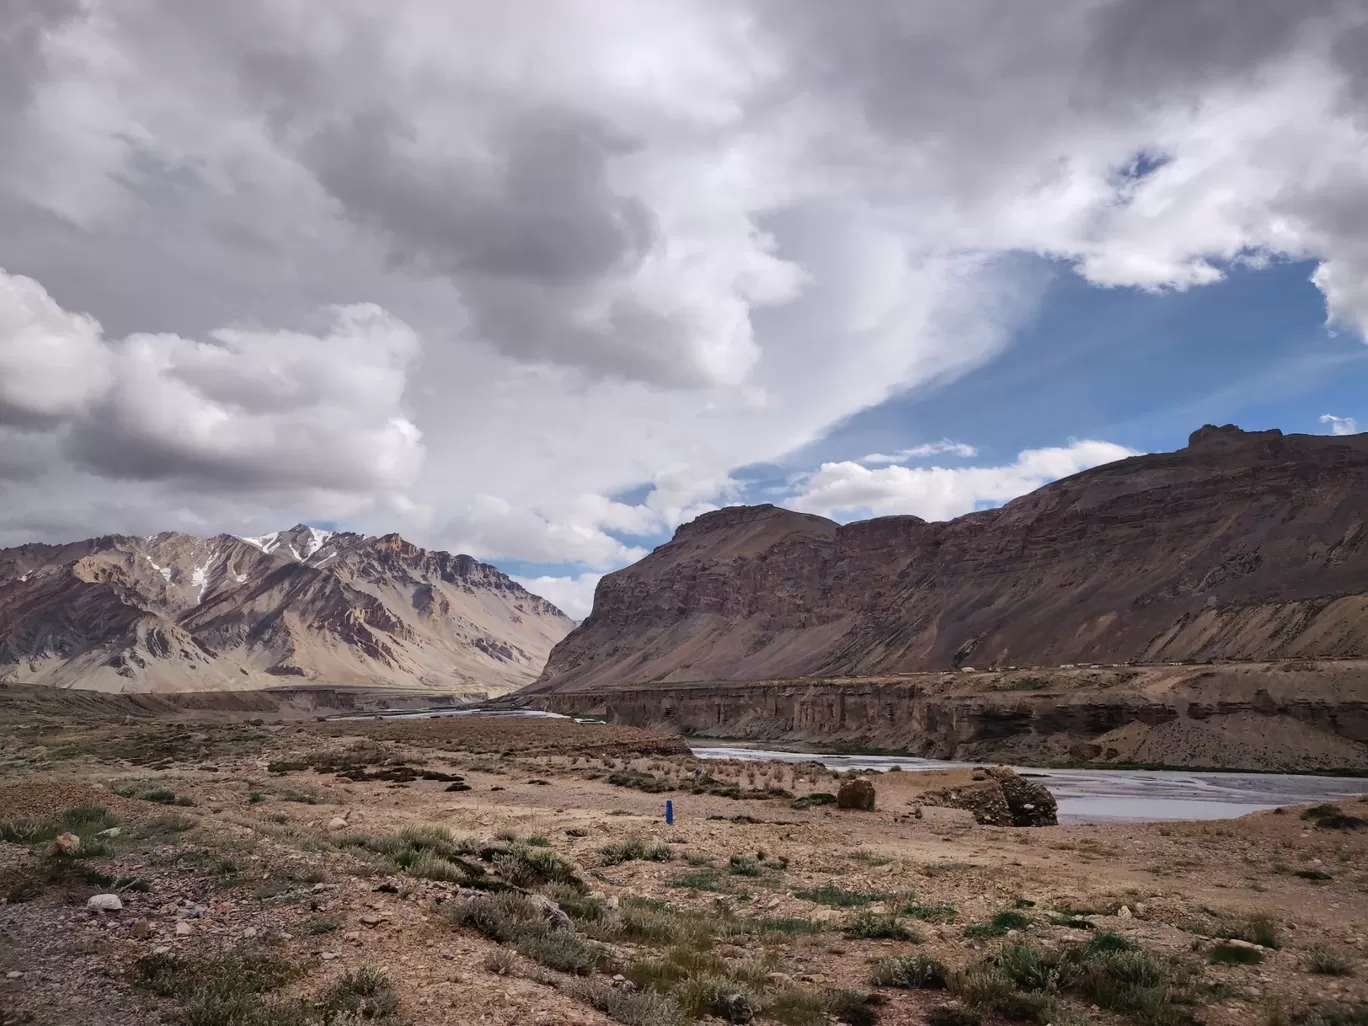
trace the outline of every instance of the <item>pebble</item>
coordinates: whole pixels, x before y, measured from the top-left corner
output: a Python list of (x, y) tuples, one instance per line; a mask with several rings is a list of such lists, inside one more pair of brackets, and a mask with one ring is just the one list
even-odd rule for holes
[(6, 980), (20, 980), (24, 978), (24, 973), (20, 971), (9, 971), (6, 975)]
[(348, 828), (348, 821), (340, 817), (334, 817), (327, 823), (327, 830), (343, 830)]
[(87, 909), (94, 911), (106, 912), (111, 911), (122, 911), (123, 905), (121, 900), (116, 894), (97, 894), (89, 898), (87, 902)]
[(153, 926), (147, 919), (139, 919), (133, 922), (130, 931), (132, 937), (141, 940), (151, 937), (153, 933)]
[(381, 917), (368, 913), (360, 916), (359, 920), (364, 926), (373, 927), (379, 925), (382, 921)]
[(331, 961), (339, 957), (338, 953), (328, 951), (324, 951), (320, 953), (323, 961)]
[(176, 936), (188, 936), (193, 933), (193, 928), (188, 921), (182, 920), (177, 922), (174, 931)]
[(1132, 919), (1132, 913), (1128, 906), (1123, 905), (1117, 910), (1116, 915), (1118, 919)]
[(249, 927), (242, 932), (242, 937), (245, 939), (251, 939), (258, 936), (258, 930), (254, 927)]

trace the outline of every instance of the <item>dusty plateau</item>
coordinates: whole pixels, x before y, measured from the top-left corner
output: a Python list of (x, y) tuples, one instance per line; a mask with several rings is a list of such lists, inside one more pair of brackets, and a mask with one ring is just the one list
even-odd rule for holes
[[(1225, 823), (1015, 828), (977, 825), (969, 813), (926, 806), (926, 791), (972, 785), (975, 771), (876, 774), (874, 810), (843, 809), (818, 798), (849, 782), (813, 764), (699, 763), (675, 734), (623, 726), (492, 718), (333, 721), (223, 718), (201, 710), (191, 719), (37, 706), (0, 705), (0, 1022), (249, 1026), (333, 1024), (667, 1024), (693, 1022), (947, 1024), (1024, 1022), (1340, 1026), (1368, 1021), (1368, 802), (1276, 810)], [(96, 895), (115, 895), (116, 911), (88, 910)]]

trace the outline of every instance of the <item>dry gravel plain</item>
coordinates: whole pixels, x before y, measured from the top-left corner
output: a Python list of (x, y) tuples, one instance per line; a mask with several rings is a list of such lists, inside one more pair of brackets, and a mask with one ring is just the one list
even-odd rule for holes
[[(881, 774), (874, 811), (792, 806), (794, 797), (835, 792), (843, 781), (813, 764), (701, 764), (672, 736), (564, 721), (480, 718), (294, 723), (89, 722), (47, 717), (0, 725), (0, 1024), (187, 1024), (191, 1026), (445, 1026), (451, 1024), (671, 1026), (696, 1021), (815, 1024), (1204, 1023), (1214, 1026), (1351, 1026), (1368, 1022), (1368, 803), (1272, 812), (1216, 823), (1001, 828), (976, 825), (968, 813), (920, 806), (921, 791), (967, 781), (972, 771)], [(87, 911), (88, 898), (114, 892), (120, 911)], [(79, 838), (76, 851), (61, 852), (58, 834)]]

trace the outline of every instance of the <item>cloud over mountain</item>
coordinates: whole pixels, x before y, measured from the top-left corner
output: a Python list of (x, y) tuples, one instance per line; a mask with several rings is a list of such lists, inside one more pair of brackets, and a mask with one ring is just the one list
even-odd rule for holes
[[(609, 568), (644, 549), (642, 539), (738, 494), (737, 468), (786, 457), (859, 411), (916, 388), (953, 379), (995, 357), (1034, 310), (1041, 288), (1023, 254), (1068, 265), (1098, 287), (1198, 289), (1238, 266), (1285, 259), (1314, 260), (1329, 320), (1347, 333), (1368, 333), (1368, 235), (1360, 199), (1368, 185), (1368, 11), (1351, 1), (1181, 3), (1104, 0), (1030, 7), (994, 0), (953, 4), (758, 0), (723, 6), (686, 0), (484, 4), (475, 0), (311, 3), (21, 0), (0, 43), (0, 519), (0, 541), (162, 529), (251, 531), (288, 519), (336, 519), (486, 556)], [(945, 481), (901, 463), (912, 437), (816, 471), (797, 492), (807, 504), (955, 510), (1107, 455), (1065, 448), (1056, 463), (954, 469)]]

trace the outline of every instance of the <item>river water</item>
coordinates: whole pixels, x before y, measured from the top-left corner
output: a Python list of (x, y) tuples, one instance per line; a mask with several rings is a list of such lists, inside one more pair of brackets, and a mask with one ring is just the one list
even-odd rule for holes
[[(1334, 800), (1368, 793), (1368, 779), (1306, 775), (1123, 770), (1066, 770), (1017, 767), (1017, 772), (1038, 779), (1056, 796), (1060, 822), (1086, 823), (1224, 819), (1281, 806)], [(907, 772), (966, 767), (976, 764), (903, 757), (820, 754), (725, 747), (696, 747), (692, 749), (697, 758), (795, 762), (815, 761), (831, 769), (885, 772), (897, 765)]]
[[(1060, 822), (1087, 823), (1225, 819), (1285, 805), (1307, 804), (1368, 794), (1368, 779), (1306, 775), (1123, 770), (1066, 770), (1017, 767), (1017, 772), (1041, 780), (1057, 798)], [(817, 762), (831, 769), (883, 773), (897, 766), (908, 772), (968, 767), (976, 764), (906, 757), (826, 754), (736, 747), (693, 746), (693, 754), (700, 759), (734, 759), (752, 761)], [(538, 710), (486, 710), (465, 708), (383, 712), (338, 718), (356, 720), (377, 717), (400, 719), (481, 715), (509, 717), (570, 718)]]

